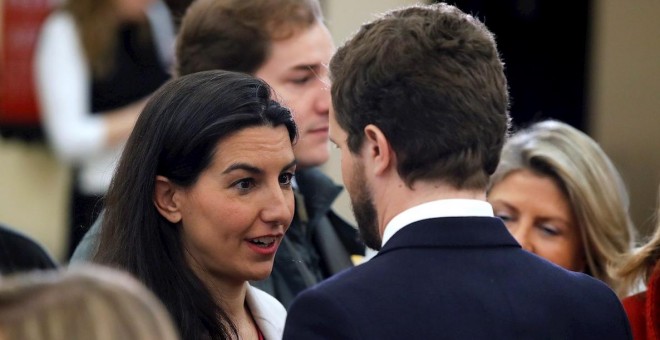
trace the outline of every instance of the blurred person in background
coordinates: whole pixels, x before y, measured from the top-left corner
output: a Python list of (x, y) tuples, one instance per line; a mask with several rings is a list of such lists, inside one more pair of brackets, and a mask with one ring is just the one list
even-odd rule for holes
[(505, 143), (498, 169), (491, 178), (488, 200), (493, 206), (495, 215), (501, 218), (509, 230), (523, 248), (569, 270), (586, 273), (606, 283), (622, 298), (627, 293), (620, 281), (616, 279), (614, 271), (618, 262), (631, 251), (634, 240), (634, 227), (628, 212), (628, 197), (624, 184), (618, 171), (599, 145), (586, 134), (567, 124), (556, 120), (546, 120), (532, 125), (516, 133)]
[(61, 160), (72, 165), (74, 173), (70, 207), (70, 225), (68, 241), (69, 256), (101, 208), (100, 199), (106, 192), (119, 155), (148, 96), (169, 78), (169, 69), (172, 61), (174, 33), (172, 19), (165, 5), (155, 0), (68, 0), (52, 13), (44, 23), (37, 43), (35, 59), (35, 84), (44, 126), (50, 145)]
[(57, 340), (80, 339), (112, 340), (116, 339), (129, 340), (175, 340), (180, 339), (171, 318), (161, 302), (138, 281), (125, 272), (99, 266), (86, 265), (62, 270), (35, 270), (0, 278), (0, 340)]
[[(619, 269), (618, 275), (627, 291), (636, 293), (623, 299), (623, 305), (630, 321), (634, 340), (643, 340), (660, 339), (660, 186), (658, 192), (658, 208), (656, 212), (656, 229), (647, 242), (638, 248), (624, 261)], [(639, 287), (645, 287), (640, 293)]]
[(280, 339), (287, 311), (274, 297), (250, 285), (247, 281), (264, 279), (272, 272), (275, 254), (294, 215), (294, 198), (292, 183), (297, 161), (294, 156), (293, 145), (297, 135), (296, 126), (289, 110), (272, 99), (270, 87), (263, 81), (243, 73), (213, 70), (178, 77), (162, 87), (152, 96), (139, 118), (124, 150), (106, 198), (99, 245), (92, 261), (129, 271), (154, 291), (171, 313), (184, 339)]
[(32, 238), (14, 229), (0, 223), (0, 276), (13, 273), (37, 269), (52, 269), (57, 267), (58, 263), (51, 256), (44, 247)]

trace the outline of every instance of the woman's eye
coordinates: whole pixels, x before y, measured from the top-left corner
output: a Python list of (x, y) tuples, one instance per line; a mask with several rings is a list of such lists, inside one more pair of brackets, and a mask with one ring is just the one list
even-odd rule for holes
[(503, 222), (507, 222), (513, 219), (512, 218), (510, 215), (503, 213), (495, 213), (495, 217), (496, 217), (500, 218)]
[(556, 236), (560, 234), (560, 233), (559, 229), (552, 225), (546, 224), (540, 224), (539, 227), (544, 234), (551, 236)]
[(288, 186), (291, 185), (294, 174), (292, 173), (283, 173), (279, 175), (279, 183), (282, 185)]
[(234, 183), (234, 187), (242, 191), (246, 191), (250, 189), (254, 186), (254, 180), (250, 178), (246, 178), (248, 179), (242, 179)]

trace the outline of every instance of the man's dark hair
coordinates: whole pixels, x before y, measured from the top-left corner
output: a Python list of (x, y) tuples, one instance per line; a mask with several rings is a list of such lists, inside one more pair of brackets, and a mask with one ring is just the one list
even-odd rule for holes
[(506, 79), (493, 35), (480, 21), (450, 5), (436, 4), (429, 6), (418, 6), (390, 12), (374, 22), (362, 26), (358, 33), (337, 51), (330, 64), (332, 101), (338, 123), (348, 134), (348, 146), (351, 152), (358, 153), (363, 143), (365, 126), (373, 124), (383, 131), (396, 154), (399, 174), (411, 188), (415, 180), (441, 180), (460, 189), (484, 189), (499, 162), (500, 152), (509, 130), (508, 92)]

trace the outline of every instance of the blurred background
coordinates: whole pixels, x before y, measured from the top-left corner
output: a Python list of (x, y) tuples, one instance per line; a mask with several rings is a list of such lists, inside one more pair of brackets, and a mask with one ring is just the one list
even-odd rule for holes
[[(586, 132), (598, 141), (622, 174), (630, 194), (632, 217), (642, 235), (649, 234), (657, 201), (660, 178), (660, 94), (660, 20), (660, 1), (583, 0), (568, 3), (536, 0), (464, 0), (449, 2), (478, 17), (494, 32), (505, 64), (512, 98), (511, 111), (515, 126), (523, 126), (533, 121), (545, 118), (560, 119)], [(64, 260), (71, 170), (57, 160), (43, 138), (38, 111), (33, 98), (31, 72), (33, 44), (43, 18), (58, 0), (0, 0), (0, 154), (0, 222), (19, 229), (38, 240), (59, 260)], [(328, 26), (338, 46), (365, 22), (384, 11), (416, 2), (400, 0), (359, 1), (339, 0), (322, 0)], [(324, 170), (337, 181), (341, 182), (338, 153), (334, 153)], [(352, 221), (348, 198), (345, 192), (334, 206), (343, 216)]]

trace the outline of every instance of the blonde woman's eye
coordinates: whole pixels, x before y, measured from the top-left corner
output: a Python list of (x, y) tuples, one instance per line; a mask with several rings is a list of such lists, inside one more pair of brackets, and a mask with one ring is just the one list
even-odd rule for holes
[(496, 217), (500, 218), (503, 222), (507, 222), (512, 220), (512, 217), (510, 215), (502, 213), (495, 213), (495, 217)]
[(561, 234), (560, 230), (556, 227), (552, 225), (548, 224), (540, 224), (539, 227), (540, 230), (545, 234), (549, 236), (557, 236)]

